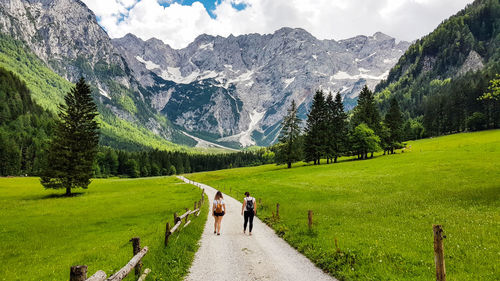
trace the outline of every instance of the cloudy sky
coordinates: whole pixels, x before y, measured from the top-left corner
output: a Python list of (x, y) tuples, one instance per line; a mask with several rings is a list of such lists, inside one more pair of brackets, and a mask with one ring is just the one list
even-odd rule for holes
[(175, 48), (183, 48), (202, 33), (225, 36), (253, 33), (271, 33), (282, 27), (301, 27), (320, 39), (343, 39), (362, 34), (367, 36), (380, 31), (402, 40), (414, 40), (430, 32), (442, 21), (466, 6), (471, 0), (83, 0), (96, 15), (99, 22), (112, 38), (121, 37), (128, 33), (132, 33), (145, 40), (155, 36)]

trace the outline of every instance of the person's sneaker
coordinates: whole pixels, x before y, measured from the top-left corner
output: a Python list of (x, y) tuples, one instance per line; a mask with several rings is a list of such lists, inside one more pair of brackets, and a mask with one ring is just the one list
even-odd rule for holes
[(214, 234), (216, 234), (216, 231), (214, 231)]
[(243, 233), (246, 234), (246, 230), (244, 230)]
[(249, 232), (249, 235), (252, 236), (252, 234), (253, 233)]
[(220, 236), (220, 233), (218, 233), (216, 234)]

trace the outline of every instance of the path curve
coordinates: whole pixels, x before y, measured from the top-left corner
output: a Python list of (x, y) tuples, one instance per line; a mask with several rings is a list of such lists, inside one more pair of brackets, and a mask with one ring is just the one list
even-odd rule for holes
[[(231, 281), (270, 280), (274, 281), (311, 280), (336, 280), (319, 269), (309, 260), (276, 235), (272, 229), (255, 217), (253, 235), (249, 236), (242, 233), (243, 218), (241, 214), (241, 203), (228, 195), (224, 194), (227, 209), (227, 213), (222, 220), (221, 236), (214, 235), (214, 218), (209, 214), (201, 240), (201, 245), (196, 255), (189, 274), (184, 280), (189, 281), (208, 281), (212, 280), (223, 281)], [(177, 177), (187, 183), (192, 184), (204, 189), (211, 202), (216, 194), (216, 189), (201, 183), (194, 182), (182, 176)]]

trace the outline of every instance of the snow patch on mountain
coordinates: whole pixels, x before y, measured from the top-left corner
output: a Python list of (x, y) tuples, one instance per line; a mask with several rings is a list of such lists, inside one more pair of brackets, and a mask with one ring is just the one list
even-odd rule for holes
[(98, 87), (99, 91), (100, 94), (105, 97), (111, 100), (111, 98), (109, 94), (99, 85)]
[(149, 61), (144, 60), (142, 57), (138, 56), (134, 57), (140, 62), (144, 64), (146, 68), (147, 69), (149, 70), (160, 69), (160, 67), (159, 65), (154, 63), (154, 62), (147, 60)]
[(195, 147), (204, 148), (220, 148), (232, 151), (241, 151), (236, 149), (235, 149), (224, 146), (211, 142), (207, 141), (197, 137), (193, 136), (188, 133), (184, 131), (182, 131), (183, 134), (191, 138), (196, 141), (197, 141), (197, 145), (196, 143)]
[(259, 112), (255, 110), (250, 113), (249, 119), (250, 117), (250, 122), (247, 130), (244, 131), (238, 134), (226, 137), (220, 138), (217, 140), (223, 142), (232, 141), (236, 141), (240, 143), (242, 147), (246, 147), (256, 145), (256, 143), (254, 139), (253, 141), (252, 134), (257, 128), (257, 124), (261, 121), (264, 116), (266, 112), (265, 111)]

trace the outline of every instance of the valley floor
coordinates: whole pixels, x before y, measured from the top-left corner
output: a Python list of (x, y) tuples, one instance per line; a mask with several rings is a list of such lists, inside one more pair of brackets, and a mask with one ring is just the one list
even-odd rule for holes
[[(189, 226), (171, 236), (168, 247), (164, 248), (165, 223), (169, 222), (173, 226), (173, 212), (184, 213), (185, 208), (193, 208), (194, 202), (200, 199), (199, 188), (185, 184), (173, 177), (129, 179), (104, 179), (94, 180), (87, 190), (72, 198), (58, 197), (63, 191), (46, 191), (40, 184), (38, 178), (0, 178), (0, 236), (2, 240), (0, 244), (0, 280), (68, 280), (70, 267), (74, 265), (88, 265), (88, 277), (99, 270), (104, 270), (109, 276), (125, 265), (132, 256), (131, 237), (141, 237), (141, 246), (148, 246), (150, 250), (143, 260), (144, 267), (152, 270), (147, 280), (164, 280), (179, 281), (185, 276), (198, 248), (198, 243), (204, 226), (207, 209), (205, 204), (200, 217), (194, 218)], [(133, 280), (133, 273), (125, 280)]]
[[(337, 164), (315, 166), (298, 163), (291, 169), (273, 165), (225, 170), (187, 175), (189, 179), (213, 186), (238, 199), (242, 199), (246, 190), (257, 198), (263, 198), (258, 215), (292, 246), (304, 254), (317, 265), (340, 280), (431, 280), (435, 278), (432, 224), (442, 224), (446, 237), (444, 242), (447, 277), (451, 280), (496, 280), (500, 273), (500, 143), (500, 130), (473, 133), (465, 133), (411, 142), (405, 152), (361, 161), (346, 159)], [(308, 210), (313, 210), (313, 228), (309, 231), (307, 221)], [(272, 218), (278, 202), (280, 206), (280, 219)], [(338, 252), (334, 241), (338, 241)]]

